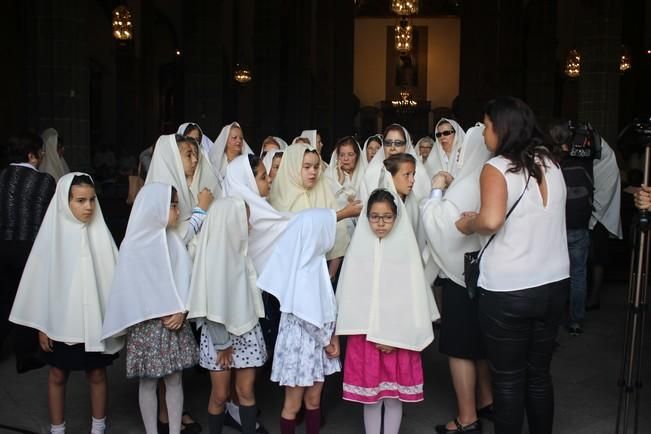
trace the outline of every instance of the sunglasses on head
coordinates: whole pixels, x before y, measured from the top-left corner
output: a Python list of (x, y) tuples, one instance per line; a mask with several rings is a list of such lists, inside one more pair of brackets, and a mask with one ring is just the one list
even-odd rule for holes
[(453, 130), (444, 130), (446, 131), (437, 132), (435, 135), (436, 138), (440, 138), (442, 136), (448, 136), (455, 133), (455, 131)]

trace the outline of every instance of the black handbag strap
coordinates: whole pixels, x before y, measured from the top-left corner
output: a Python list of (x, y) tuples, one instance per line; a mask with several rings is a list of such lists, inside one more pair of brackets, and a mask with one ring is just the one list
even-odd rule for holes
[[(530, 172), (528, 176), (523, 190), (521, 194), (514, 204), (510, 208), (505, 217), (505, 222), (514, 210), (522, 198), (528, 186), (531, 176)], [(477, 262), (479, 262), (485, 250), (493, 240), (497, 233), (496, 231), (489, 239), (485, 246), (481, 250), (478, 256)]]

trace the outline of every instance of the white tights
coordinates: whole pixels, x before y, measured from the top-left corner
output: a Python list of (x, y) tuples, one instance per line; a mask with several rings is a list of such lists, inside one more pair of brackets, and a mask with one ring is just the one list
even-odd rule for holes
[[(163, 378), (166, 386), (166, 402), (168, 413), (170, 434), (180, 434), (183, 403), (182, 372), (176, 372)], [(143, 420), (147, 434), (157, 434), (158, 430), (157, 425), (158, 418), (156, 390), (157, 390), (158, 379), (145, 378), (141, 378), (139, 385), (139, 404)]]
[(384, 403), (384, 434), (398, 434), (401, 422), (402, 414), (402, 403), (399, 399), (385, 398), (374, 404), (364, 404), (364, 422), (366, 434), (380, 434), (382, 422), (382, 406)]

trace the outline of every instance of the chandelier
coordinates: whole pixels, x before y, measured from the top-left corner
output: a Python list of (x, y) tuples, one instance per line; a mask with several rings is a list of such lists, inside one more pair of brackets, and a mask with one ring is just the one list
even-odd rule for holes
[(619, 65), (619, 69), (620, 73), (624, 73), (629, 70), (632, 66), (632, 62), (630, 54), (627, 48), (623, 45), (622, 44), (621, 51)]
[(418, 104), (415, 100), (412, 99), (409, 90), (403, 89), (400, 93), (400, 99), (391, 101), (393, 108), (400, 113), (407, 113), (415, 109)]
[(412, 47), (412, 42), (413, 28), (411, 22), (409, 18), (404, 17), (399, 19), (395, 27), (395, 47), (397, 51), (405, 53), (410, 51)]
[(252, 80), (252, 74), (249, 68), (243, 65), (237, 64), (234, 73), (234, 80), (241, 84), (246, 84)]
[(122, 5), (115, 8), (112, 13), (112, 34), (115, 39), (121, 41), (127, 41), (133, 39), (133, 29), (132, 16), (130, 10), (126, 6)]
[(571, 49), (568, 53), (565, 61), (564, 72), (568, 77), (573, 78), (580, 76), (581, 70), (581, 56), (577, 49)]
[(391, 10), (395, 13), (402, 16), (414, 15), (418, 13), (418, 0), (392, 0), (391, 5)]

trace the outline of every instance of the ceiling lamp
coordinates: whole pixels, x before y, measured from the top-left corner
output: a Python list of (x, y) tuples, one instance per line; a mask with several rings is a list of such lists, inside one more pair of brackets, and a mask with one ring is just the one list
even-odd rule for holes
[(112, 13), (112, 32), (115, 39), (119, 41), (127, 41), (133, 39), (133, 29), (132, 16), (130, 10), (126, 6), (122, 5), (115, 8)]
[(414, 15), (418, 13), (418, 0), (392, 0), (391, 5), (391, 10), (395, 13), (399, 15), (404, 16)]
[(400, 99), (391, 101), (392, 106), (400, 113), (406, 114), (412, 111), (419, 104), (414, 100), (412, 99), (409, 90), (403, 89), (400, 93)]
[(243, 65), (237, 64), (234, 73), (234, 80), (241, 84), (246, 84), (252, 80), (252, 74), (249, 68)]
[(395, 48), (400, 52), (404, 53), (410, 51), (412, 47), (412, 42), (413, 28), (411, 22), (409, 18), (404, 17), (399, 19), (395, 27)]
[(571, 78), (575, 78), (580, 76), (581, 70), (581, 56), (577, 49), (571, 49), (568, 53), (565, 62), (564, 71), (565, 75)]
[(630, 54), (627, 48), (623, 45), (622, 44), (621, 51), (619, 65), (619, 69), (620, 73), (624, 73), (629, 70), (632, 66), (632, 62)]

